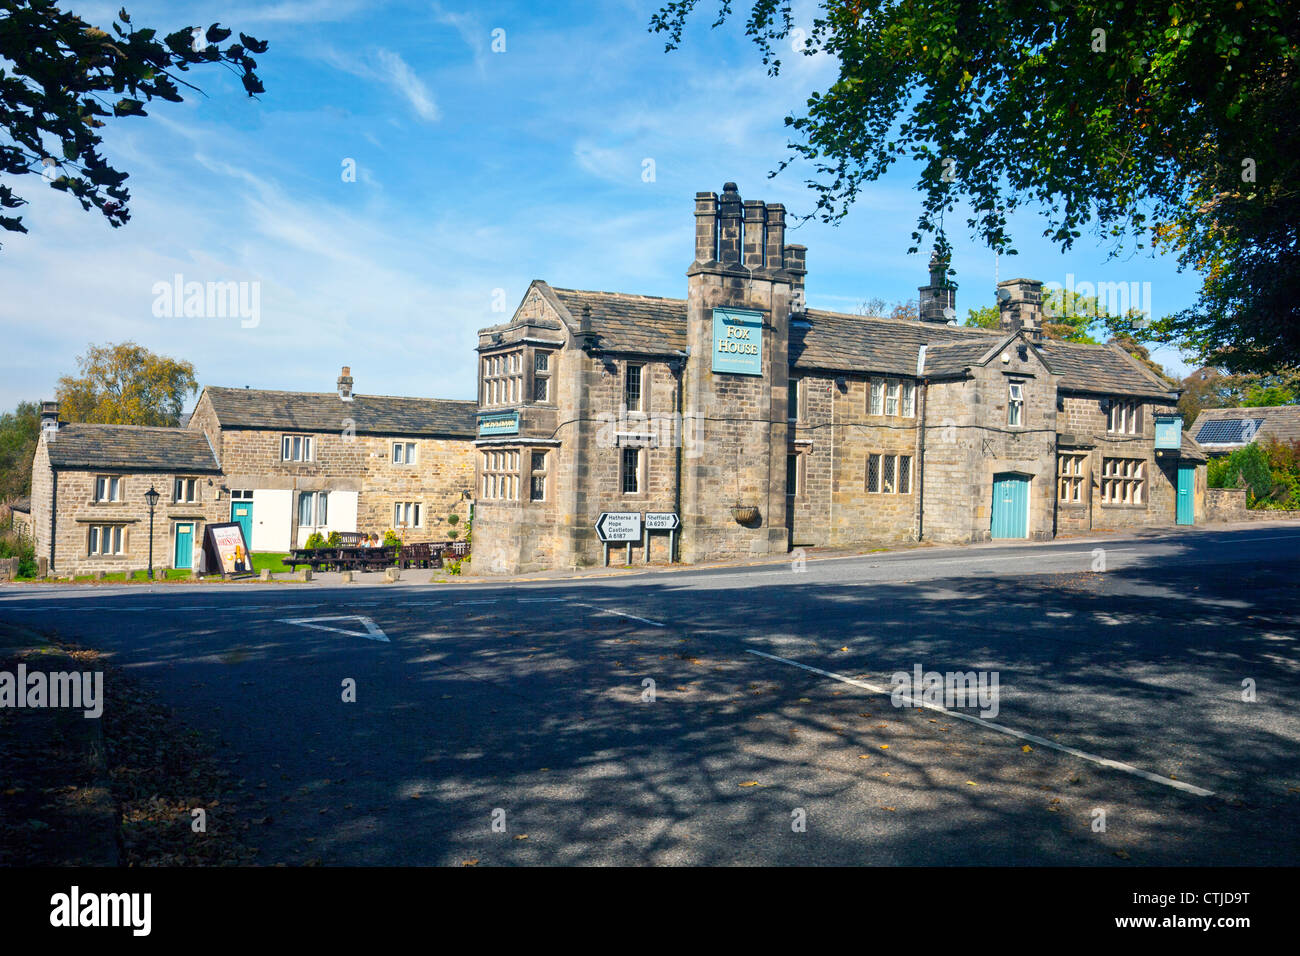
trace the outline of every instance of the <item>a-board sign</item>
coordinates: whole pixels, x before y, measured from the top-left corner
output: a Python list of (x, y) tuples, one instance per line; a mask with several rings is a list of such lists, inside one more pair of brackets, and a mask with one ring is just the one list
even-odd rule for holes
[(205, 561), (204, 568), (215, 573), (240, 574), (252, 572), (251, 559), (247, 542), (242, 525), (236, 522), (207, 525), (205, 529), (204, 542)]
[(677, 513), (667, 512), (646, 512), (645, 517), (645, 528), (650, 531), (674, 531), (680, 526), (680, 519)]
[(642, 534), (641, 512), (607, 512), (601, 514), (595, 524), (595, 529), (602, 542), (631, 542), (640, 541)]

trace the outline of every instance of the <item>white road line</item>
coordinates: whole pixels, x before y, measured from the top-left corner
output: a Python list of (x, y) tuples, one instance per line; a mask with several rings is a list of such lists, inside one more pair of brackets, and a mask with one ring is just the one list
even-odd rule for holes
[[(974, 716), (947, 709), (942, 706), (923, 701), (917, 702), (906, 696), (900, 696), (902, 700), (946, 715), (955, 719), (963, 720), (994, 731), (1012, 736), (1110, 768), (1135, 775), (1143, 779), (1196, 795), (1206, 797), (1214, 796), (1213, 792), (1184, 782), (1157, 775), (1130, 765), (1091, 754), (1047, 739)], [(749, 648), (748, 653), (761, 657), (786, 664), (879, 694), (892, 696), (892, 690), (841, 675), (785, 658)]]
[(483, 600), (478, 600), (462, 601), (456, 602), (457, 606), (474, 605), (493, 604), (498, 603), (498, 599), (485, 599)]
[(572, 606), (579, 607), (583, 607), (595, 610), (602, 613), (610, 614), (620, 616), (661, 628), (666, 627), (665, 623), (638, 616), (622, 611), (590, 604), (577, 603)]
[(553, 603), (562, 602), (566, 599), (560, 598), (517, 598), (518, 603)]
[[(371, 618), (359, 615), (336, 615), (310, 618), (292, 619), (279, 619), (281, 622), (314, 629), (336, 632), (382, 642), (390, 642), (389, 638), (374, 622)], [(326, 625), (318, 622), (325, 621), (357, 621), (365, 628), (365, 632)]]

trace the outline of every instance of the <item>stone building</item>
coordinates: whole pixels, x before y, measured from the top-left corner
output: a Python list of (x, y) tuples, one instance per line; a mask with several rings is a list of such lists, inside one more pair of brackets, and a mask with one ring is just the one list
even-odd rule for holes
[(783, 206), (742, 200), (732, 183), (720, 194), (698, 193), (695, 206), (696, 246), (683, 300), (565, 289), (534, 280), (510, 321), (480, 331), (474, 568), (479, 573), (590, 565), (605, 558), (594, 524), (603, 512), (678, 514), (678, 538), (647, 532), (630, 549), (633, 561), (668, 559), (672, 545), (683, 562), (777, 554), (799, 546), (859, 546), (919, 541), (969, 542), (1000, 538), (1047, 538), (1063, 533), (1192, 522), (1204, 507), (1204, 455), (1181, 431), (1170, 385), (1117, 347), (1047, 341), (1041, 327), (1042, 283), (1018, 278), (999, 283), (1000, 329), (986, 330), (955, 326), (955, 292), (945, 263), (933, 261), (915, 321), (808, 310), (805, 305), (806, 248), (786, 242)]
[(151, 488), (161, 495), (153, 515), (152, 556), (154, 569), (194, 567), (194, 550), (201, 545), (204, 528), (210, 522), (227, 520), (220, 499), (221, 472), (213, 450), (203, 433), (172, 428), (60, 423), (56, 403), (45, 402), (41, 414), (41, 431), (34, 459), (30, 513), (35, 554), (60, 574), (112, 573), (148, 568), (150, 555), (150, 517), (145, 495)]
[(221, 465), (226, 520), (243, 522), (253, 551), (280, 551), (303, 546), (311, 533), (397, 531), (406, 543), (449, 539), (448, 516), (468, 517), (474, 479), (473, 450), (475, 402), (353, 394), (351, 370), (344, 366), (334, 393), (308, 393), (214, 387), (204, 387), (187, 427), (207, 437)]
[(1203, 409), (1190, 430), (1207, 454), (1214, 457), (1225, 456), (1254, 442), (1278, 441), (1283, 443), (1300, 442), (1300, 405)]

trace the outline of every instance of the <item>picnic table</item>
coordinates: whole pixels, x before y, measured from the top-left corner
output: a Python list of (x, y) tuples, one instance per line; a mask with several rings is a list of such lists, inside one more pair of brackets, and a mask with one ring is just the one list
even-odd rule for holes
[(354, 544), (313, 548), (293, 548), (283, 563), (295, 571), (300, 565), (310, 567), (313, 572), (324, 570), (348, 570), (361, 571), (382, 570), (389, 567), (414, 568), (441, 568), (445, 558), (456, 559), (465, 557), (469, 552), (468, 543), (461, 541), (451, 542), (425, 542), (406, 545), (389, 545), (378, 547), (365, 547)]

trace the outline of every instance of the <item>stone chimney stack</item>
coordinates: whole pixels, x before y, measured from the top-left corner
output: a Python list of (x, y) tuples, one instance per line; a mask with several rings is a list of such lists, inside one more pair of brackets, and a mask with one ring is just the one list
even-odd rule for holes
[(1032, 341), (1042, 342), (1042, 281), (1021, 278), (999, 281), (997, 291), (1001, 329), (1008, 333), (1022, 329), (1027, 330)]
[(337, 381), (338, 394), (342, 401), (349, 402), (353, 400), (353, 379), (350, 372), (350, 367), (344, 366)]
[(695, 262), (703, 264), (717, 261), (718, 227), (718, 195), (712, 192), (696, 192), (696, 245)]
[(765, 210), (766, 221), (765, 226), (765, 265), (770, 270), (779, 270), (784, 268), (785, 208), (783, 204), (775, 203), (766, 205)]
[(929, 284), (918, 288), (918, 317), (923, 322), (939, 324), (956, 324), (955, 298), (957, 285), (950, 281), (948, 275), (949, 261), (941, 257), (937, 248), (932, 254), (929, 265)]
[(792, 313), (801, 314), (806, 311), (805, 291), (806, 261), (806, 246), (794, 244), (784, 246), (783, 250), (784, 270), (791, 275), (791, 307)]
[(57, 401), (42, 401), (40, 412), (40, 434), (48, 440), (53, 440), (56, 436), (59, 428), (58, 405)]
[(742, 202), (736, 183), (726, 183), (719, 204), (718, 220), (719, 224), (718, 261), (725, 265), (737, 266), (741, 264), (742, 250)]
[(760, 200), (748, 200), (743, 203), (744, 214), (743, 219), (744, 228), (743, 237), (743, 265), (752, 271), (762, 270), (765, 265), (765, 227), (766, 221), (765, 204)]

